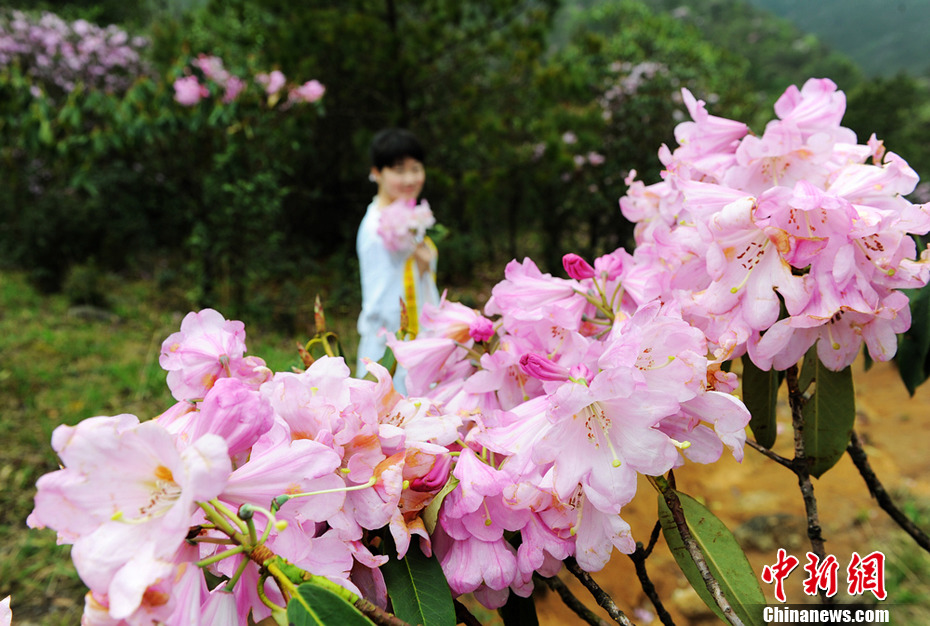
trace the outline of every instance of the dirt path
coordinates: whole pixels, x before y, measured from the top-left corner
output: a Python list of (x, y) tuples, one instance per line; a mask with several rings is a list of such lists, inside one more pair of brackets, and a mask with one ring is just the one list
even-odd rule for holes
[[(729, 456), (710, 466), (689, 464), (675, 472), (680, 490), (700, 498), (737, 535), (758, 578), (764, 565), (774, 563), (778, 547), (799, 558), (802, 564), (785, 583), (788, 602), (801, 603), (812, 600), (802, 592), (804, 556), (809, 548), (803, 504), (796, 478), (789, 471), (748, 448), (742, 465)], [(890, 493), (927, 506), (930, 501), (930, 456), (927, 452), (926, 418), (930, 413), (930, 385), (925, 385), (911, 399), (892, 364), (876, 364), (866, 373), (858, 363), (854, 368), (857, 409), (856, 427), (876, 474)], [(886, 555), (886, 573), (894, 562), (904, 565), (919, 548), (897, 530), (897, 526), (876, 506), (848, 455), (814, 484), (828, 553), (836, 556), (840, 566), (839, 586), (845, 588), (845, 569), (854, 550), (863, 556), (879, 549)], [(661, 538), (647, 565), (650, 576), (677, 625), (718, 623), (688, 585)], [(642, 591), (629, 558), (616, 553), (608, 566), (593, 577), (613, 596), (622, 610), (638, 625), (658, 624), (653, 607)], [(656, 500), (653, 489), (643, 480), (636, 499), (624, 509), (623, 517), (631, 524), (635, 539), (646, 543), (656, 519)], [(541, 625), (554, 625), (582, 623), (552, 593), (538, 600)], [(787, 457), (793, 456), (787, 403), (783, 400), (775, 451)], [(563, 577), (579, 598), (596, 608), (588, 592), (563, 572)], [(771, 585), (761, 584), (770, 602), (774, 602)], [(891, 589), (886, 603), (895, 602)], [(856, 600), (871, 601), (871, 593)]]

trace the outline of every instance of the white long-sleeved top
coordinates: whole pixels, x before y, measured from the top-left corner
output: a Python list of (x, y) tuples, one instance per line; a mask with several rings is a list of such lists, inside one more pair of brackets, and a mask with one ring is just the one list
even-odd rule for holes
[[(382, 357), (386, 346), (386, 337), (381, 333), (382, 329), (394, 334), (400, 327), (401, 299), (405, 299), (404, 273), (406, 264), (414, 250), (389, 251), (377, 231), (381, 212), (376, 196), (368, 207), (358, 229), (356, 244), (360, 270), (362, 294), (362, 308), (357, 325), (360, 338), (356, 368), (356, 376), (363, 377), (367, 371), (364, 362), (365, 357), (376, 362)], [(416, 293), (416, 311), (412, 310), (408, 302), (408, 316), (419, 316), (425, 303), (438, 304), (439, 295), (435, 280), (436, 264), (435, 258), (430, 265), (429, 271), (420, 274), (414, 262), (413, 274)], [(395, 387), (403, 393), (403, 374), (400, 369), (395, 377)]]

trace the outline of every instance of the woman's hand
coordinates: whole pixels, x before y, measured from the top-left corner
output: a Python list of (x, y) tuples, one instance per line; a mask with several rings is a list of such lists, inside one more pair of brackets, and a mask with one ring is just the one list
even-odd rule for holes
[(424, 242), (419, 242), (416, 247), (413, 254), (417, 265), (418, 271), (421, 276), (429, 270), (433, 262), (437, 258), (437, 253), (435, 249)]

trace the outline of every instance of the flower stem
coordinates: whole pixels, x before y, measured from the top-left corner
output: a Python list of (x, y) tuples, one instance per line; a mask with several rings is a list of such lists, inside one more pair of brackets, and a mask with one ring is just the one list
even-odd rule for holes
[(197, 567), (203, 568), (227, 558), (246, 552), (246, 548), (240, 545), (234, 548), (215, 554), (196, 563)]

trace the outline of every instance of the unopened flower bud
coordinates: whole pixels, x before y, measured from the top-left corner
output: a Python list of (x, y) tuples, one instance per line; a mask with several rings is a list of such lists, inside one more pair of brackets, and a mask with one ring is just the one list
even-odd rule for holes
[(577, 280), (581, 280), (594, 277), (595, 275), (595, 270), (588, 262), (578, 255), (573, 253), (567, 253), (563, 258), (563, 266), (570, 277)]
[(469, 325), (469, 336), (474, 340), (478, 342), (487, 342), (494, 334), (494, 330), (493, 323), (487, 317), (479, 316)]
[(409, 484), (410, 489), (414, 491), (435, 491), (445, 485), (449, 478), (449, 473), (451, 465), (452, 457), (444, 454), (436, 457), (432, 468), (423, 476), (414, 478)]
[(570, 371), (565, 367), (553, 362), (549, 359), (533, 353), (528, 353), (521, 356), (520, 361), (521, 369), (528, 375), (543, 381), (566, 381), (569, 377)]

